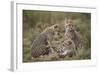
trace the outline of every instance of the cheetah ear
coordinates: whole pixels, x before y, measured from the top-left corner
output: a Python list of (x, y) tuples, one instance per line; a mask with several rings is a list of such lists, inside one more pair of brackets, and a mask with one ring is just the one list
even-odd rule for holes
[(65, 46), (64, 43), (63, 46)]
[(57, 24), (56, 26), (55, 24), (54, 29), (58, 28)]
[(66, 25), (67, 21), (67, 18), (65, 18), (64, 22)]

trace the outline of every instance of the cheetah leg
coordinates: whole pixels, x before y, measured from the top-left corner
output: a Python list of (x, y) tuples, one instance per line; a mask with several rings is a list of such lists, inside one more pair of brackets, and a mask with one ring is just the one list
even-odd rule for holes
[(54, 50), (53, 49), (50, 41), (48, 41), (48, 46), (50, 47), (51, 51), (51, 53), (54, 53)]

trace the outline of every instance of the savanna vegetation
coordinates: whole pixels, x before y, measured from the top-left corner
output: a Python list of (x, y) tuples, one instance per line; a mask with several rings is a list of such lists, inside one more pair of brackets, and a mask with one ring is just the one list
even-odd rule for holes
[[(63, 57), (63, 60), (76, 60), (91, 59), (91, 14), (89, 13), (85, 13), (69, 12), (60, 12), (56, 11), (58, 12), (54, 11), (44, 11), (28, 10), (23, 10), (23, 62), (30, 62), (33, 60), (30, 60), (30, 57), (32, 56), (30, 56), (32, 41), (34, 41), (34, 40), (42, 31), (48, 27), (49, 27), (55, 24), (59, 24), (62, 28), (61, 27), (62, 31), (64, 28), (62, 27), (64, 23), (64, 19), (67, 18), (71, 17), (72, 19), (73, 17), (74, 21), (75, 26), (76, 26), (80, 29), (78, 29), (80, 33), (81, 34), (85, 45), (83, 46), (86, 48), (82, 49), (79, 49), (78, 53), (79, 51), (79, 53), (72, 57), (67, 57), (67, 55), (64, 59)], [(34, 59), (34, 61), (43, 61), (47, 60), (49, 61), (62, 60), (61, 58), (55, 57), (47, 57), (43, 59)], [(62, 33), (61, 35), (63, 35), (63, 30)], [(61, 39), (61, 37), (57, 38), (60, 39)]]

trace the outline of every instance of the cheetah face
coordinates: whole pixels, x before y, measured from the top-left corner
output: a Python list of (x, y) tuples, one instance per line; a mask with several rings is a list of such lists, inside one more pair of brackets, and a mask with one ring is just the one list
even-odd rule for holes
[(66, 31), (70, 32), (74, 32), (75, 28), (73, 24), (73, 20), (71, 19), (69, 19), (65, 21), (65, 25)]
[(60, 34), (60, 26), (59, 25), (55, 25), (54, 28), (54, 38), (58, 38)]
[(73, 24), (67, 24), (65, 28), (66, 28), (66, 31), (70, 32), (74, 32), (75, 30)]

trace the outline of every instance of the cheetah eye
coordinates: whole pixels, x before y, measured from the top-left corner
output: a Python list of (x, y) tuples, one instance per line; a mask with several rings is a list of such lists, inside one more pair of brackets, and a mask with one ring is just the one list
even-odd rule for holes
[(74, 26), (72, 25), (71, 25), (72, 27)]
[(67, 25), (70, 27), (72, 25)]

